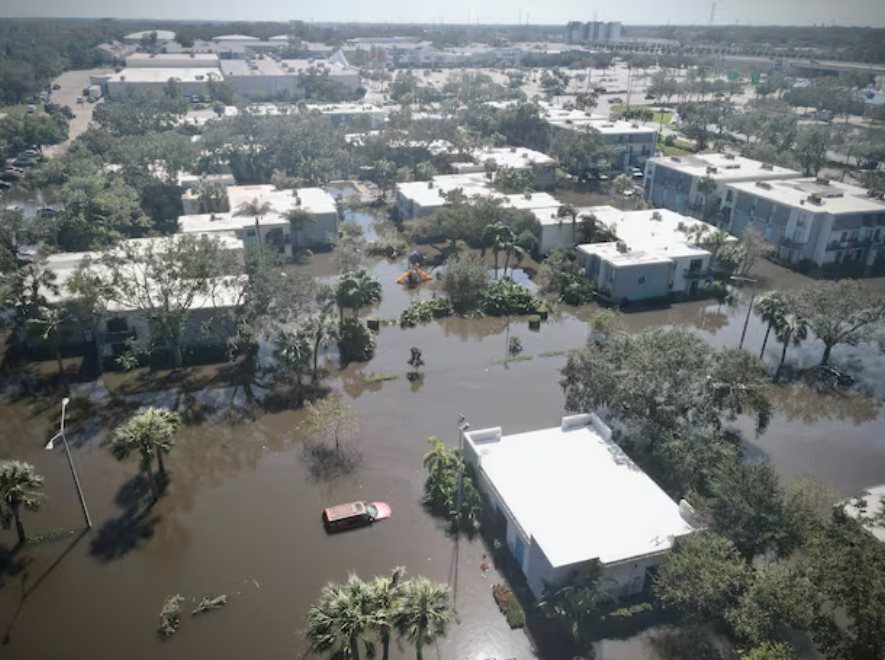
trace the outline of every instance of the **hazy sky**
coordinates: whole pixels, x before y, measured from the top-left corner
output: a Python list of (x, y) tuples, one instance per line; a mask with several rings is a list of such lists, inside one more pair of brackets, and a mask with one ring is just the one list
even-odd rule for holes
[[(628, 0), (624, 2), (593, 2), (586, 0), (404, 0), (332, 0), (324, 2), (305, 0), (258, 0), (250, 3), (239, 0), (45, 0), (3, 0), (0, 4), (0, 16), (57, 16), (229, 20), (289, 20), (393, 22), (476, 22), (516, 23), (520, 18), (535, 23), (564, 23), (568, 20), (591, 20), (595, 14), (601, 20), (619, 20), (625, 23), (656, 24), (706, 24), (709, 20), (712, 0)], [(717, 0), (715, 23), (788, 24), (792, 25), (825, 24), (885, 26), (885, 0)]]

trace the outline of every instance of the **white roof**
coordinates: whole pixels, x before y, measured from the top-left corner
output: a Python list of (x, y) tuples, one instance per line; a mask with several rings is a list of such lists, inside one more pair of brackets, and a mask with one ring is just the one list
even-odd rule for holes
[(523, 169), (538, 165), (555, 165), (555, 160), (549, 156), (540, 152), (520, 147), (503, 147), (497, 148), (478, 149), (472, 153), (472, 157), (479, 163), (484, 163), (489, 160), (494, 161), (498, 167), (507, 167), (515, 169)]
[(558, 200), (548, 193), (544, 192), (533, 192), (527, 195), (525, 194), (516, 194), (504, 195), (505, 200), (504, 205), (517, 209), (526, 210), (547, 209), (549, 208), (554, 210), (563, 205)]
[(425, 208), (444, 205), (446, 201), (444, 194), (456, 189), (460, 188), (468, 198), (477, 195), (490, 195), (491, 191), (488, 179), (481, 173), (467, 174), (441, 175), (433, 178), (432, 182), (422, 181), (396, 183), (396, 189), (400, 194)]
[[(647, 162), (663, 167), (676, 170), (697, 178), (708, 176), (718, 182), (724, 182), (748, 180), (798, 178), (802, 175), (794, 170), (772, 165), (765, 165), (760, 161), (737, 155), (728, 155), (720, 153), (707, 153), (676, 157), (658, 157), (650, 158)], [(715, 172), (708, 171), (708, 168), (716, 168)]]
[(223, 79), (223, 75), (219, 69), (211, 67), (128, 67), (108, 78), (109, 83), (131, 82), (138, 83), (166, 83), (171, 79), (175, 79), (180, 82), (201, 82), (208, 81), (211, 77), (219, 81)]
[(260, 41), (257, 37), (247, 35), (239, 34), (229, 34), (227, 35), (222, 35), (211, 38), (214, 41)]
[(620, 251), (618, 242), (585, 244), (579, 245), (577, 249), (584, 254), (596, 255), (615, 266), (626, 266), (657, 263), (671, 263), (671, 258), (660, 253), (634, 250)]
[(126, 66), (140, 66), (145, 64), (154, 65), (158, 65), (168, 61), (175, 64), (169, 64), (169, 68), (180, 66), (176, 63), (183, 62), (193, 62), (195, 66), (218, 66), (219, 59), (216, 53), (145, 53), (137, 52), (126, 57)]
[(859, 522), (861, 526), (881, 542), (885, 542), (885, 484), (868, 488), (860, 498), (848, 500), (843, 507), (846, 514)]
[(148, 37), (153, 33), (156, 33), (157, 39), (159, 41), (171, 41), (175, 39), (176, 33), (168, 30), (145, 30), (143, 31), (134, 32), (122, 37), (128, 41), (139, 41), (143, 38)]
[(610, 430), (592, 414), (564, 418), (560, 427), (503, 436), (500, 428), (466, 432), (465, 436), (478, 453), (481, 468), (523, 531), (535, 540), (554, 568), (595, 559), (608, 564), (669, 550), (675, 537), (694, 531), (681, 516), (679, 506), (610, 439)]
[(622, 120), (592, 119), (587, 125), (593, 130), (603, 134), (647, 134), (656, 133), (658, 129), (657, 125), (650, 125)]
[(254, 217), (237, 215), (236, 211), (243, 204), (258, 198), (259, 203), (268, 202), (273, 210), (261, 218), (261, 225), (267, 227), (288, 225), (289, 221), (284, 217), (286, 212), (296, 207), (295, 193), (300, 201), (300, 208), (314, 214), (337, 214), (335, 199), (327, 192), (321, 188), (300, 188), (296, 190), (281, 190), (272, 185), (253, 185), (251, 186), (230, 186), (226, 189), (231, 211), (223, 213), (184, 215), (178, 217), (179, 230), (184, 233), (215, 232), (231, 232), (254, 226), (255, 221)]
[(383, 110), (377, 106), (371, 104), (351, 103), (335, 103), (333, 104), (308, 104), (304, 107), (309, 111), (317, 111), (323, 114), (384, 114)]
[[(867, 189), (838, 181), (820, 182), (812, 177), (803, 179), (767, 181), (762, 185), (758, 185), (754, 182), (744, 182), (728, 184), (732, 189), (778, 203), (800, 208), (813, 213), (829, 213), (833, 214), (874, 212), (885, 213), (885, 201), (868, 196)], [(821, 198), (821, 204), (816, 204), (809, 201), (810, 194), (818, 194)]]
[[(583, 215), (593, 215), (607, 227), (613, 230), (619, 240), (626, 244), (629, 250), (670, 257), (709, 255), (708, 251), (692, 245), (688, 239), (687, 231), (694, 226), (708, 226), (711, 231), (716, 230), (713, 226), (698, 220), (667, 209), (623, 211), (610, 206), (577, 208), (579, 217)], [(733, 236), (727, 240), (736, 240)]]

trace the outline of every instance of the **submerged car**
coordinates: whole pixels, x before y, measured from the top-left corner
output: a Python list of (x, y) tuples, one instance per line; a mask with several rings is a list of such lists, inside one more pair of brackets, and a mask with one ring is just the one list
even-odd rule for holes
[(392, 510), (389, 504), (382, 502), (370, 502), (356, 501), (326, 508), (323, 512), (322, 519), (327, 531), (336, 531), (370, 525), (379, 520), (390, 518), (392, 514)]

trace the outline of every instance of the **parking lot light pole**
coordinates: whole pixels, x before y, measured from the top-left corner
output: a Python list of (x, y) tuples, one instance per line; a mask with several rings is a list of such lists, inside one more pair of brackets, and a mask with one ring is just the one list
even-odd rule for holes
[(66, 408), (70, 401), (69, 397), (64, 397), (61, 403), (61, 410), (60, 431), (54, 436), (53, 436), (45, 446), (45, 450), (52, 450), (56, 440), (61, 439), (66, 455), (74, 482), (87, 528), (92, 529), (92, 521), (84, 497), (79, 479), (66, 438), (65, 427)]

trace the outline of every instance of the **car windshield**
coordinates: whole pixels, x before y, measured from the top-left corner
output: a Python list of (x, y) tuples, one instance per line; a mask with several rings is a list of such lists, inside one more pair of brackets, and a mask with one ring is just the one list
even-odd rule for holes
[(367, 504), (366, 507), (369, 516), (373, 518), (378, 516), (377, 515), (378, 511), (376, 507), (372, 504)]

